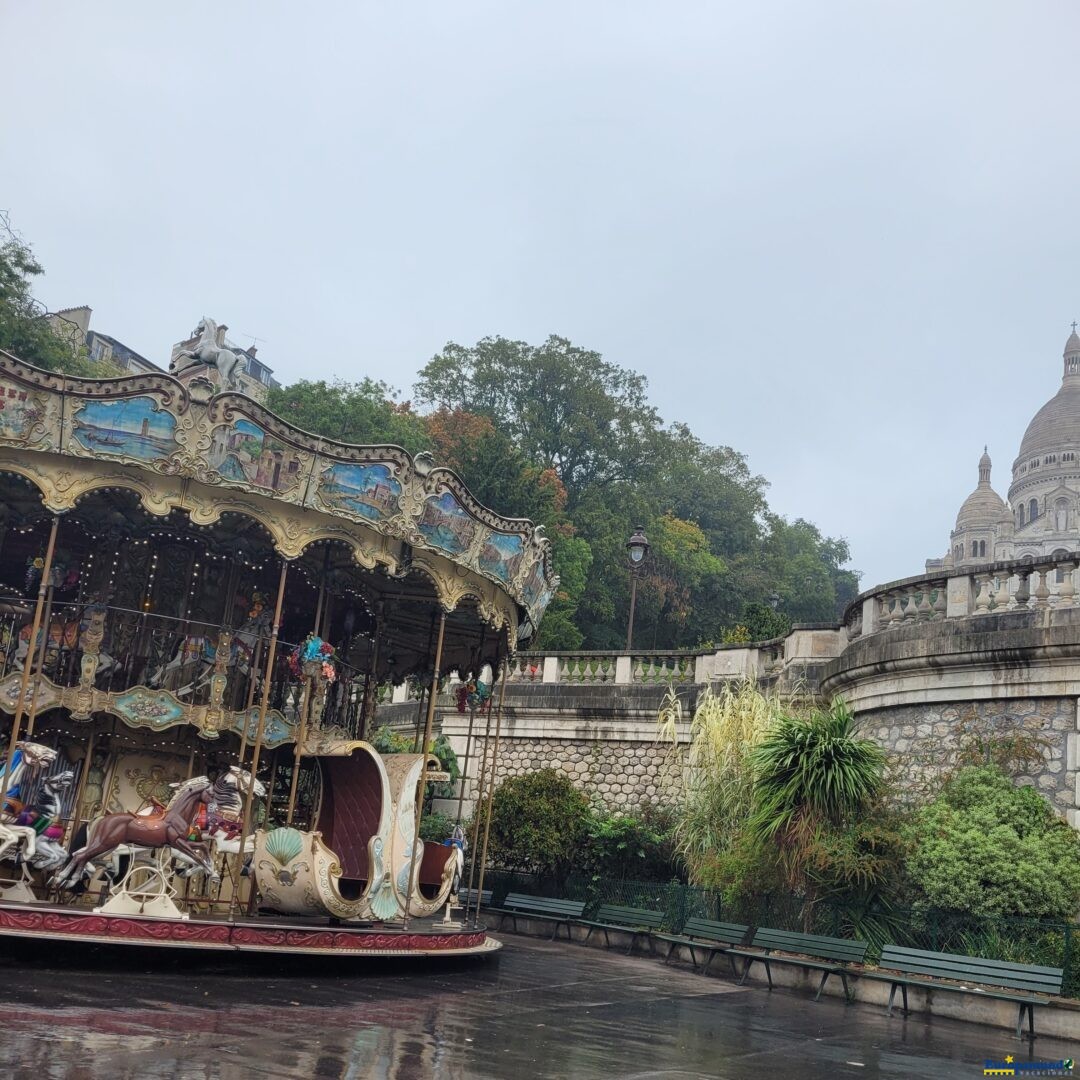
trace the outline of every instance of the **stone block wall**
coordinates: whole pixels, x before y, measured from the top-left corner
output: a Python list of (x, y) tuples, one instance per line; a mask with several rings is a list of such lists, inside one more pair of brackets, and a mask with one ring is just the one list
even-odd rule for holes
[[(577, 787), (612, 810), (630, 811), (646, 803), (670, 800), (680, 780), (678, 768), (669, 761), (668, 748), (646, 742), (618, 739), (610, 741), (529, 737), (501, 739), (499, 747), (498, 774), (500, 781), (546, 768), (565, 771)], [(478, 740), (476, 753), (478, 761), (483, 752), (484, 739)]]
[(982, 739), (1006, 740), (1019, 736), (1039, 757), (1021, 770), (1016, 782), (1036, 787), (1072, 825), (1078, 826), (1077, 769), (1078, 707), (1073, 696), (908, 705), (864, 711), (859, 714), (859, 731), (884, 746), (890, 758), (890, 773), (901, 796), (913, 800), (933, 794), (947, 774), (957, 767), (962, 750)]

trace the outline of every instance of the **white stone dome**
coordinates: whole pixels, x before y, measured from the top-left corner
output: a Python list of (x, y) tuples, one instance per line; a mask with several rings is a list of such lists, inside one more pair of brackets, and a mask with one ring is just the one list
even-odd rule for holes
[(1064, 353), (1064, 373), (1061, 387), (1055, 395), (1041, 407), (1029, 424), (1022, 441), (1016, 465), (1021, 466), (1045, 455), (1080, 449), (1080, 337), (1074, 329), (1066, 343)]
[(975, 490), (966, 498), (957, 515), (955, 531), (959, 532), (967, 529), (997, 525), (1004, 513), (1008, 513), (1006, 502), (992, 489), (990, 481), (991, 460), (985, 447), (983, 454), (979, 461), (979, 481)]

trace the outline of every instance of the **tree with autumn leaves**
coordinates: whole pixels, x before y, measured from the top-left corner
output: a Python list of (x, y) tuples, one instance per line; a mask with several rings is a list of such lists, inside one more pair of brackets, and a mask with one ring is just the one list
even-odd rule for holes
[(790, 522), (768, 510), (765, 480), (751, 472), (744, 455), (730, 448), (707, 446), (683, 424), (665, 424), (648, 399), (646, 378), (554, 335), (539, 346), (494, 336), (469, 347), (450, 343), (418, 372), (414, 404), (400, 401), (387, 385), (368, 379), (355, 382), (305, 380), (271, 391), (267, 407), (303, 429), (352, 443), (399, 443), (412, 453), (428, 449), (440, 464), (454, 469), (481, 502), (505, 516), (527, 517), (546, 528), (561, 584), (534, 645), (546, 649), (622, 648), (630, 595), (624, 544), (633, 526), (643, 523), (653, 548), (639, 588), (636, 639), (642, 648), (679, 648), (720, 640), (738, 624), (756, 626), (771, 597), (790, 621), (832, 621), (858, 588), (845, 541), (825, 537), (809, 521)]

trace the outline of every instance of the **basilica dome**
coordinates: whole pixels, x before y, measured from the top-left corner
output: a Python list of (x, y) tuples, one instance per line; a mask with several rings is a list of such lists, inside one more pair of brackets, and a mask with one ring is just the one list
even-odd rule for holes
[(1055, 454), (1065, 450), (1080, 451), (1080, 337), (1074, 329), (1066, 344), (1064, 354), (1064, 372), (1061, 386), (1056, 395), (1040, 408), (1028, 426), (1013, 471), (1049, 454)]
[(956, 532), (973, 527), (997, 525), (1003, 513), (1007, 513), (1006, 503), (992, 488), (990, 482), (991, 460), (985, 447), (979, 462), (979, 479), (978, 486), (965, 500), (958, 513), (956, 523)]

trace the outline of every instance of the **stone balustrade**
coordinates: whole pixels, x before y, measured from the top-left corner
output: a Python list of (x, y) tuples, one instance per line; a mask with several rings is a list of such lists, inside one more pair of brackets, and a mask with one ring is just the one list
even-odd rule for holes
[(916, 623), (1018, 611), (1049, 611), (1076, 607), (1078, 603), (1076, 574), (1080, 563), (1080, 553), (1072, 553), (1003, 561), (904, 579), (881, 586), (857, 596), (845, 613), (844, 625), (848, 642), (866, 635), (885, 632)]
[(712, 654), (704, 651), (686, 652), (663, 651), (659, 652), (579, 652), (521, 653), (516, 656), (511, 666), (508, 680), (510, 684), (554, 684), (588, 686), (611, 685), (683, 685), (698, 682), (698, 658)]

